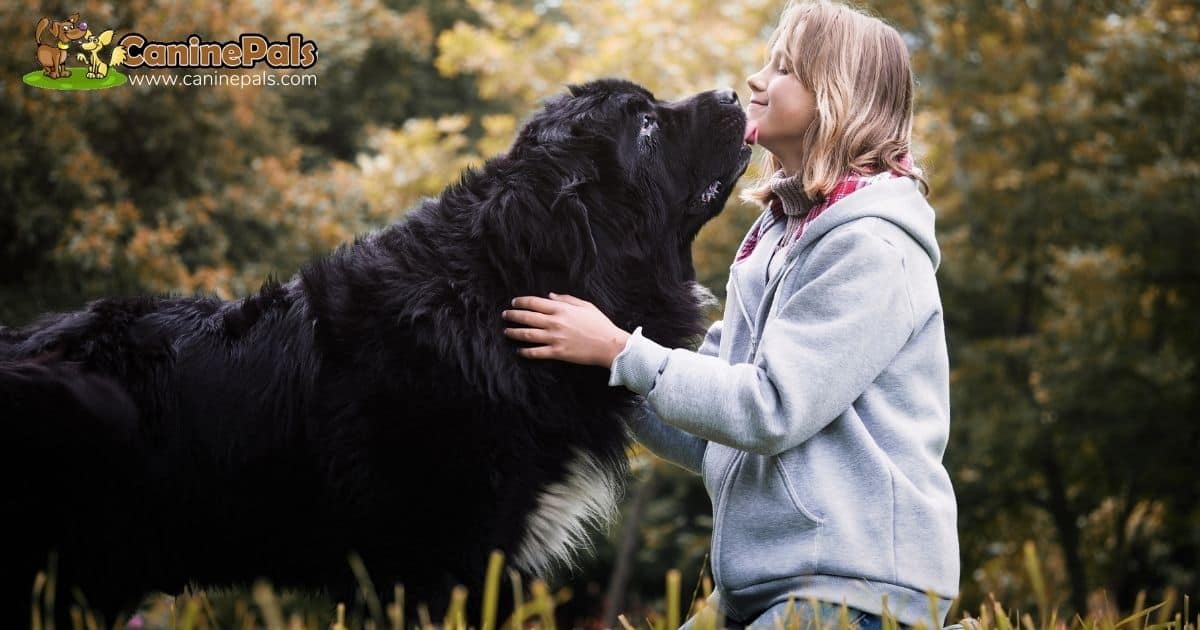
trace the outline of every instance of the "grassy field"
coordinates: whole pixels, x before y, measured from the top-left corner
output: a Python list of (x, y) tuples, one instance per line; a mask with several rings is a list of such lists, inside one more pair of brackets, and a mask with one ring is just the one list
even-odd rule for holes
[[(151, 598), (134, 620), (118, 620), (111, 628), (151, 630), (256, 630), (262, 628), (270, 630), (401, 630), (406, 611), (403, 587), (396, 587), (385, 599), (371, 585), (361, 561), (353, 556), (349, 561), (359, 580), (364, 612), (362, 619), (347, 619), (345, 605), (291, 592), (278, 592), (262, 581), (247, 591), (197, 592)], [(1147, 607), (1143, 590), (1132, 610), (1122, 618), (1061, 618), (1048, 595), (1033, 543), (1025, 544), (1027, 577), (1039, 604), (1033, 612), (1007, 609), (993, 598), (970, 609), (955, 600), (946, 623), (961, 623), (966, 630), (1198, 630), (1200, 615), (1191, 618), (1190, 599), (1185, 595), (1180, 602), (1174, 597)], [(450, 630), (556, 630), (555, 607), (571, 599), (569, 588), (552, 593), (545, 581), (536, 581), (523, 589), (520, 577), (510, 571), (511, 594), (502, 594), (500, 586), (504, 561), (501, 552), (492, 552), (486, 578), (482, 619), (465, 619), (466, 588), (457, 587), (452, 594), (451, 605), (443, 619), (432, 619), (423, 605), (417, 604), (419, 630), (445, 629)], [(691, 615), (698, 615), (694, 627), (698, 630), (713, 630), (724, 626), (722, 617), (705, 602), (713, 586), (706, 575), (697, 586), (686, 614), (681, 607), (681, 575), (673, 569), (666, 577), (663, 609), (640, 619), (618, 618), (622, 629), (674, 630)], [(53, 575), (38, 574), (32, 593), (29, 627), (35, 630), (54, 630), (53, 613), (55, 605)], [(777, 623), (778, 630), (854, 630), (845, 607), (837, 619), (807, 619), (791, 613), (785, 623)], [(71, 605), (72, 630), (99, 630), (103, 627), (83, 607)], [(515, 613), (503, 621), (495, 617), (500, 596), (511, 596)], [(930, 593), (930, 620), (916, 625), (914, 630), (931, 630), (937, 626), (935, 597)], [(900, 630), (896, 620), (889, 615), (884, 597), (884, 630)]]

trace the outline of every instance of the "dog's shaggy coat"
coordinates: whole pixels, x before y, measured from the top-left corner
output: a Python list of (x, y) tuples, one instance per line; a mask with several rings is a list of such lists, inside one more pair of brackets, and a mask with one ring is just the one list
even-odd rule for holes
[(601, 79), (551, 99), (523, 126), (510, 149), (396, 222), (304, 267), (285, 284), (269, 279), (257, 294), (229, 302), (210, 297), (153, 296), (97, 299), (80, 311), (48, 315), (21, 329), (0, 329), (0, 409), (5, 431), (3, 515), (10, 526), (0, 613), (28, 615), (30, 584), (52, 548), (58, 551), (59, 606), (71, 603), (68, 587), (79, 587), (91, 606), (108, 615), (129, 610), (149, 590), (176, 592), (186, 585), (246, 584), (261, 575), (278, 586), (325, 589), (338, 599), (352, 597), (354, 582), (346, 557), (352, 550), (362, 556), (377, 588), (403, 582), (410, 602), (427, 601), (437, 616), (455, 583), (469, 586), (475, 604), (489, 551), (497, 549), (528, 578), (571, 563), (571, 555), (588, 544), (588, 524), (605, 524), (615, 509), (626, 474), (624, 417), (640, 403), (628, 389), (607, 387), (607, 369), (520, 358), (500, 313), (514, 296), (563, 291), (590, 301), (625, 330), (641, 325), (646, 336), (668, 346), (686, 346), (705, 330), (689, 249), (699, 228), (719, 211), (748, 161), (743, 114), (730, 90), (665, 103), (628, 81)]

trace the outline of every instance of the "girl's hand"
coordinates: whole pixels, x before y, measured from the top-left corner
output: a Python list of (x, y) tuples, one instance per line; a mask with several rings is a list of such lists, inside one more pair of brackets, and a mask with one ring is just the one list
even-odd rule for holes
[(591, 303), (568, 295), (549, 294), (551, 299), (532, 296), (517, 297), (512, 301), (513, 306), (523, 310), (504, 310), (501, 315), (505, 320), (529, 326), (525, 328), (504, 328), (504, 334), (511, 339), (543, 345), (535, 347), (517, 349), (521, 356), (534, 359), (556, 359), (573, 363), (611, 368), (614, 359), (624, 348), (630, 334), (615, 325)]

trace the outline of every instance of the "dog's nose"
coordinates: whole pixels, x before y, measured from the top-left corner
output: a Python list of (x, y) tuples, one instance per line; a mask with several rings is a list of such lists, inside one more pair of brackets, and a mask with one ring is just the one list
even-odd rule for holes
[(723, 90), (717, 90), (716, 95), (717, 101), (722, 104), (737, 104), (739, 100), (736, 92), (732, 89), (725, 89)]

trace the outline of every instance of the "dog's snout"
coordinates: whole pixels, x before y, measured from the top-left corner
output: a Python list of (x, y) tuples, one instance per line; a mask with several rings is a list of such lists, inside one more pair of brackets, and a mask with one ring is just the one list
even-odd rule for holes
[(739, 101), (737, 94), (733, 89), (716, 90), (716, 96), (718, 103), (725, 104), (737, 104)]

